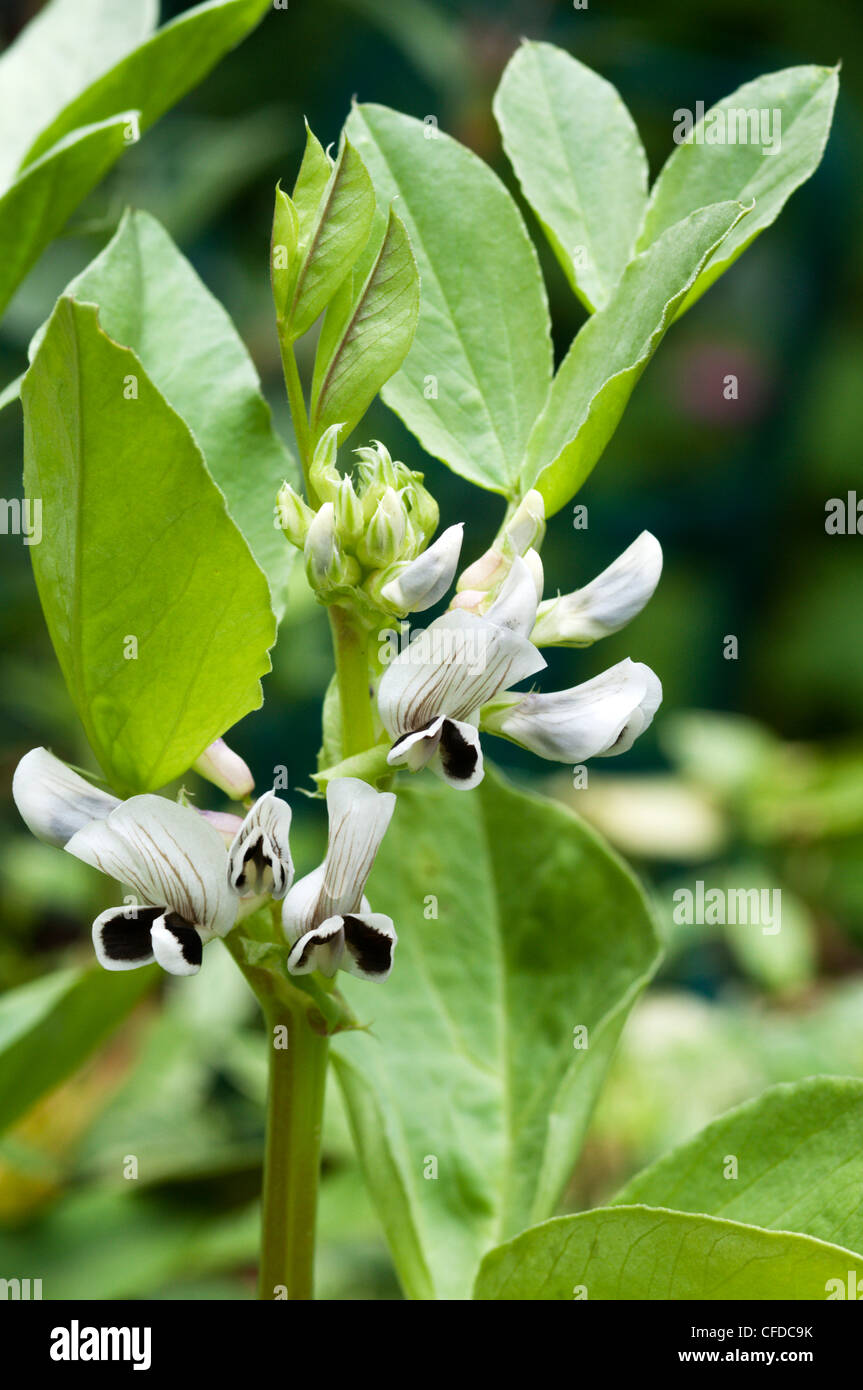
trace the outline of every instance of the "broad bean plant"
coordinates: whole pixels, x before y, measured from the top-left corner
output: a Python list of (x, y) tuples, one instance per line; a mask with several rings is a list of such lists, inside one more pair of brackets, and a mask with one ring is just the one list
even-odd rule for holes
[[(547, 677), (546, 649), (588, 646), (623, 628), (651, 598), (663, 568), (660, 540), (644, 530), (597, 577), (584, 576), (568, 509), (611, 437), (638, 380), (668, 330), (768, 227), (823, 155), (838, 84), (835, 70), (800, 66), (757, 79), (677, 130), (672, 152), (651, 188), (639, 133), (615, 88), (558, 47), (527, 41), (509, 61), (493, 109), (520, 194), (436, 124), (375, 104), (355, 104), (332, 146), (310, 129), (293, 183), (276, 188), (268, 267), (295, 452), (277, 434), (250, 358), (228, 317), (157, 220), (130, 210), (105, 249), (67, 288), (34, 339), (23, 383), (25, 495), (41, 508), (43, 539), (29, 551), (52, 644), (100, 772), (71, 768), (43, 746), (26, 754), (14, 774), (13, 798), (31, 831), (120, 885), (91, 932), (122, 1019), (160, 969), (207, 989), (206, 955), (227, 948), (262, 1006), (270, 1062), (259, 1297), (311, 1299), (322, 1111), (329, 1068), (341, 1087), (359, 1159), (406, 1296), (417, 1299), (713, 1298), (824, 1297), (825, 1282), (863, 1269), (863, 1233), (834, 1197), (855, 1083), (820, 1080), (768, 1093), (637, 1177), (608, 1207), (555, 1217), (626, 1014), (656, 968), (662, 950), (648, 903), (628, 867), (567, 808), (512, 786), (492, 765), (497, 739), (569, 768), (627, 752), (661, 709), (661, 682), (644, 650), (565, 690)], [(260, 788), (230, 744), (230, 728), (258, 706), (292, 583), (306, 582), (329, 619), (334, 657), (313, 787), (289, 787), (279, 745), (272, 746), (273, 780)], [(500, 525), (487, 548), (458, 520), (441, 528), (433, 480), (441, 463), (489, 495)], [(535, 232), (547, 240), (584, 312), (584, 323), (556, 367)], [(421, 474), (363, 427), (378, 393), (430, 456)], [(292, 818), (310, 814), (304, 791), (326, 801), (329, 840), (321, 863), (293, 862)], [(79, 111), (91, 139), (114, 141), (117, 118), (97, 120), (126, 88), (130, 108), (153, 87), (124, 79)], [(546, 576), (541, 556), (547, 524), (571, 528), (572, 570)], [(232, 812), (170, 788), (193, 769), (230, 798)], [(747, 1165), (740, 1187), (722, 1180), (727, 1154)], [(43, 168), (43, 135), (19, 184)], [(771, 114), (770, 142), (756, 139), (762, 112)], [(255, 5), (215, 6), (240, 18)]]

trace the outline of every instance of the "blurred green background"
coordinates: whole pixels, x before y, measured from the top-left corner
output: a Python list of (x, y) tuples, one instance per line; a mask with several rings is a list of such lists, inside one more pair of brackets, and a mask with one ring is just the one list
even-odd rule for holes
[[(863, 537), (825, 535), (825, 502), (858, 486), (863, 417), (861, 378), (863, 139), (863, 11), (851, 0), (804, 4), (720, 0), (572, 4), (466, 0), (291, 0), (133, 149), (28, 277), (0, 326), (0, 387), (23, 369), (27, 342), (68, 280), (104, 245), (128, 202), (159, 216), (234, 319), (256, 362), (279, 423), (288, 437), (266, 263), (274, 182), (294, 179), (306, 117), (324, 143), (336, 140), (353, 95), (436, 120), (490, 162), (512, 188), (490, 109), (499, 74), (521, 35), (556, 42), (616, 84), (638, 122), (654, 177), (671, 147), (673, 110), (711, 102), (760, 73), (799, 63), (844, 63), (837, 116), (823, 165), (770, 229), (667, 337), (603, 459), (577, 499), (589, 509), (589, 529), (574, 532), (567, 510), (552, 521), (543, 554), (549, 590), (585, 583), (647, 526), (661, 539), (667, 563), (657, 596), (628, 630), (588, 651), (552, 653), (548, 687), (582, 681), (627, 655), (646, 661), (662, 676), (666, 699), (651, 731), (623, 761), (591, 764), (587, 790), (573, 790), (570, 775), (497, 742), (492, 753), (514, 776), (563, 799), (602, 828), (649, 884), (669, 937), (668, 963), (630, 1022), (567, 1200), (571, 1206), (601, 1201), (637, 1167), (723, 1110), (774, 1082), (822, 1071), (863, 1075), (863, 564)], [(199, 983), (172, 982), (72, 1079), (0, 1140), (0, 1273), (41, 1274), (52, 1297), (252, 1297), (265, 1061), (252, 1000), (225, 953), (212, 951)], [(89, 919), (105, 904), (105, 885), (79, 863), (29, 838), (6, 794), (0, 819), (0, 991), (89, 958)], [(92, 765), (42, 623), (25, 546), (10, 536), (0, 548), (3, 678), (0, 690), (0, 758), (6, 791), (19, 756), (41, 742), (78, 764)], [(317, 754), (320, 699), (331, 669), (326, 624), (298, 585), (265, 688), (266, 705), (230, 738), (264, 782), (274, 761), (288, 764), (294, 786), (306, 784)], [(345, 1299), (399, 1296), (387, 1255), (355, 1167), (337, 1096), (328, 1107), (319, 1295)], [(496, 532), (502, 505), (423, 457), (396, 417), (377, 404), (367, 418), (368, 433), (425, 475), (441, 501), (441, 525), (468, 520), (467, 561), (479, 555)], [(782, 888), (783, 930), (774, 938), (747, 929), (673, 928), (670, 894), (695, 883)], [(546, 275), (558, 351), (563, 352), (584, 316), (528, 213)], [(1, 495), (20, 496), (22, 418), (16, 405), (0, 414)], [(3, 0), (0, 40), (10, 41), (38, 4)], [(739, 377), (739, 400), (722, 398), (727, 374)], [(138, 1182), (123, 1179), (125, 1155), (138, 1157)], [(737, 637), (738, 659), (724, 659), (727, 635)], [(163, 3), (163, 18), (188, 7)]]

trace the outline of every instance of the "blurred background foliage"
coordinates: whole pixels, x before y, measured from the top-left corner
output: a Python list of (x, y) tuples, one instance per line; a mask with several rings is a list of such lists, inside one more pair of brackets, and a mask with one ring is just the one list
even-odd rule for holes
[[(549, 686), (584, 680), (626, 655), (649, 662), (663, 678), (666, 700), (652, 730), (621, 763), (591, 764), (587, 789), (502, 742), (493, 750), (502, 766), (588, 816), (633, 863), (651, 890), (669, 943), (666, 966), (629, 1023), (566, 1202), (575, 1207), (604, 1199), (639, 1165), (767, 1084), (823, 1071), (863, 1076), (863, 584), (859, 537), (825, 535), (825, 502), (858, 487), (863, 408), (861, 384), (863, 95), (863, 11), (850, 0), (822, 0), (817, 9), (783, 0), (589, 4), (463, 0), (290, 0), (122, 160), (23, 284), (0, 327), (0, 387), (24, 368), (26, 344), (66, 283), (104, 245), (128, 202), (158, 216), (232, 315), (256, 362), (279, 423), (289, 437), (266, 265), (274, 181), (294, 178), (306, 117), (323, 142), (336, 141), (353, 94), (436, 121), (487, 159), (512, 188), (489, 106), (500, 72), (521, 35), (555, 41), (616, 84), (638, 122), (654, 177), (671, 147), (672, 111), (713, 101), (760, 73), (803, 62), (844, 63), (836, 124), (822, 167), (738, 265), (673, 329), (644, 378), (603, 460), (576, 500), (589, 508), (588, 530), (573, 531), (567, 510), (553, 520), (544, 551), (548, 586), (569, 589), (593, 576), (647, 526), (661, 538), (667, 565), (654, 601), (625, 632), (588, 651), (551, 653)], [(225, 952), (210, 951), (199, 982), (158, 981), (121, 1031), (0, 1137), (0, 1275), (43, 1277), (46, 1297), (252, 1297), (266, 1060), (253, 1001)], [(0, 823), (0, 991), (30, 983), (16, 1014), (0, 1000), (0, 1037), (35, 1006), (47, 972), (89, 960), (88, 920), (105, 904), (105, 885), (79, 863), (30, 840), (6, 796)], [(2, 544), (0, 759), (6, 788), (19, 756), (41, 742), (80, 765), (92, 765), (44, 630), (25, 547), (11, 535)], [(264, 784), (274, 761), (288, 765), (293, 786), (307, 785), (318, 747), (320, 701), (330, 670), (326, 625), (299, 583), (265, 687), (266, 705), (231, 737)], [(353, 1160), (346, 1122), (334, 1087), (328, 1106), (321, 1221), (320, 1296), (341, 1299), (399, 1296), (387, 1254)], [(424, 458), (396, 418), (376, 404), (367, 431), (427, 477), (441, 501), (442, 525), (468, 520), (467, 561), (483, 551), (500, 522), (500, 504)], [(781, 888), (783, 931), (674, 926), (671, 893), (701, 880), (710, 886)], [(537, 234), (560, 355), (584, 316), (542, 238)], [(21, 422), (18, 405), (0, 413), (0, 491), (20, 496)], [(0, 39), (8, 42), (39, 5), (33, 0), (3, 0)], [(302, 818), (295, 858), (310, 865), (321, 829)], [(724, 400), (723, 379), (739, 377), (739, 399)], [(737, 660), (725, 660), (726, 636), (737, 637)], [(188, 7), (168, 2), (163, 18)], [(134, 1156), (138, 1180), (123, 1176)]]

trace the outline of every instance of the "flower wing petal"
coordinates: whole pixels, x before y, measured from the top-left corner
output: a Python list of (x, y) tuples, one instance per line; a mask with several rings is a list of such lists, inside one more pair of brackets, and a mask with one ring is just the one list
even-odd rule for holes
[(399, 767), (406, 767), (412, 772), (418, 771), (429, 763), (437, 751), (443, 726), (445, 722), (444, 715), (432, 720), (423, 728), (403, 735), (395, 741), (386, 759), (389, 765)]
[(392, 920), (383, 913), (347, 914), (343, 919), (344, 951), (341, 961), (341, 968), (347, 972), (365, 980), (381, 981), (387, 978), (392, 968), (394, 951), (397, 943), (397, 937)]
[(341, 961), (344, 949), (343, 919), (339, 914), (327, 919), (298, 939), (288, 957), (287, 967), (290, 973), (296, 975), (307, 974), (317, 970), (329, 978), (335, 975)]
[(430, 763), (431, 769), (446, 782), (457, 789), (468, 790), (479, 784), (484, 776), (483, 759), (479, 733), (475, 726), (464, 722), (447, 719), (443, 723), (438, 748)]
[(197, 974), (202, 964), (203, 942), (200, 933), (192, 926), (175, 918), (173, 914), (163, 914), (154, 922), (151, 934), (153, 951), (157, 962), (168, 973), (183, 976)]
[(95, 919), (92, 929), (92, 938), (98, 962), (106, 969), (116, 971), (135, 969), (150, 963), (155, 959), (151, 938), (151, 928), (161, 914), (161, 908), (133, 906), (106, 909)]

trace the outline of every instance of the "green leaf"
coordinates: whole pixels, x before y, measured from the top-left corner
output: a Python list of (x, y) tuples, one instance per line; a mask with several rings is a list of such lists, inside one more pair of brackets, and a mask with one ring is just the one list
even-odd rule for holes
[[(340, 153), (314, 210), (311, 205), (323, 172), (320, 147), (309, 130), (305, 155), (298, 180), (299, 204), (295, 206), (297, 221), (297, 242), (284, 271), (273, 268), (277, 307), (286, 302), (279, 331), (291, 342), (309, 330), (345, 279), (368, 241), (375, 212), (375, 194), (371, 179), (360, 157), (347, 139), (343, 141)], [(281, 274), (290, 278), (290, 287), (285, 295), (279, 290), (278, 278)]]
[[(756, 236), (773, 223), (789, 197), (819, 166), (828, 137), (839, 84), (838, 69), (802, 66), (767, 74), (743, 86), (713, 107), (693, 129), (690, 140), (676, 146), (654, 185), (638, 245), (641, 250), (652, 244), (663, 232), (698, 208), (729, 198), (755, 204), (752, 214), (730, 234), (707, 263), (676, 312), (682, 313), (737, 259)], [(768, 137), (777, 130), (775, 113), (779, 113), (781, 140), (769, 149), (762, 143), (698, 143), (714, 132), (729, 134), (729, 112), (753, 112), (758, 119), (769, 119)]]
[(146, 130), (200, 80), (257, 25), (271, 6), (271, 0), (211, 0), (178, 16), (95, 81), (63, 109), (35, 140), (26, 155), (25, 164), (35, 161), (60, 139), (82, 125), (103, 121), (121, 109), (135, 108), (140, 111), (140, 129)]
[(410, 348), (416, 330), (420, 299), (420, 284), (405, 226), (391, 209), (381, 240), (366, 274), (365, 257), (330, 304), (319, 340), (312, 387), (311, 420), (313, 441), (319, 439), (330, 426), (343, 422), (345, 428), (339, 437), (344, 441), (365, 413), (378, 391), (400, 367)]
[(98, 183), (129, 145), (130, 122), (137, 116), (135, 112), (127, 111), (99, 124), (85, 127), (61, 141), (44, 157), (32, 165), (0, 198), (0, 315), (4, 311), (14, 291), (48, 243), (61, 232), (70, 215), (81, 201)]
[[(777, 1086), (717, 1119), (698, 1134), (634, 1177), (613, 1200), (617, 1203), (673, 1206), (677, 1210), (703, 1213), (768, 1228), (795, 1232), (863, 1252), (863, 1209), (858, 1198), (863, 1187), (863, 1080), (822, 1076)], [(726, 1177), (729, 1157), (736, 1159), (736, 1177)]]
[(849, 1274), (863, 1276), (863, 1257), (840, 1247), (800, 1235), (775, 1232), (716, 1218), (642, 1206), (604, 1208), (551, 1220), (528, 1231), (490, 1253), (483, 1261), (473, 1295), (480, 1300), (570, 1301), (576, 1298), (622, 1301), (826, 1300), (831, 1279), (846, 1286)]
[(605, 305), (631, 257), (646, 207), (647, 160), (633, 119), (614, 86), (559, 48), (547, 43), (525, 41), (508, 62), (494, 100), (494, 111), (506, 151), (522, 187), (574, 291), (590, 311)]
[(548, 309), (536, 253), (512, 198), (491, 170), (472, 153), (439, 130), (378, 105), (361, 105), (353, 109), (346, 128), (371, 174), (382, 206), (394, 203), (405, 224), (420, 273), (422, 296), (416, 338), (402, 370), (384, 387), (383, 398), (415, 434), (424, 448), (459, 474), (492, 491), (515, 496), (528, 436), (547, 397), (552, 367)]
[[(641, 891), (627, 870), (577, 818), (558, 805), (514, 790), (489, 771), (479, 790), (467, 795), (430, 781), (400, 791), (397, 812), (377, 860), (368, 895), (375, 909), (392, 915), (399, 937), (393, 974), (381, 990), (347, 977), (341, 987), (358, 1017), (370, 1020), (370, 1035), (352, 1034), (334, 1044), (334, 1059), (369, 1187), (382, 1219), (405, 1291), (414, 1298), (467, 1298), (479, 1259), (491, 1245), (553, 1211), (573, 1166), (592, 1104), (622, 1020), (656, 962), (656, 936)], [(578, 1027), (587, 1028), (587, 1047), (576, 1047)], [(437, 1178), (425, 1177), (430, 1158), (437, 1162)]]
[(674, 226), (629, 265), (605, 308), (597, 313), (582, 327), (556, 374), (547, 405), (537, 422), (529, 440), (525, 470), (525, 487), (534, 486), (544, 495), (547, 516), (563, 508), (593, 469), (615, 429), (638, 380), (672, 320), (677, 307), (712, 252), (745, 213), (738, 203), (721, 203), (698, 211)]
[(160, 973), (155, 966), (127, 972), (109, 972), (99, 967), (85, 970), (70, 969), (53, 973), (0, 997), (0, 1130), (5, 1130), (45, 1094), (70, 1076), (154, 986)]
[[(95, 80), (151, 34), (158, 20), (158, 0), (68, 0), (49, 0), (0, 58), (0, 188), (13, 182), (17, 168), (38, 134), (59, 116), (65, 106)], [(121, 99), (120, 108), (131, 103)]]
[(306, 143), (299, 173), (293, 190), (292, 199), (299, 223), (305, 231), (313, 226), (317, 212), (333, 172), (333, 164), (306, 121)]
[(270, 668), (267, 652), (276, 632), (266, 581), (229, 515), (189, 429), (152, 384), (136, 354), (115, 344), (99, 327), (96, 308), (60, 299), (23, 386), (26, 496), (41, 500), (43, 537), (30, 553), (46, 620), (66, 682), (93, 749), (112, 786), (121, 794), (157, 788), (186, 770), (205, 747), (261, 702), (260, 677)]
[[(127, 213), (109, 245), (64, 291), (77, 301), (97, 304), (101, 328), (116, 342), (135, 351), (152, 382), (191, 429), (211, 475), (225, 497), (230, 514), (269, 581), (274, 611), (281, 618), (295, 552), (272, 522), (275, 497), (284, 478), (297, 481), (296, 465), (275, 431), (254, 365), (229, 317), (158, 222), (144, 212)], [(31, 358), (45, 331), (41, 329), (31, 350)]]

